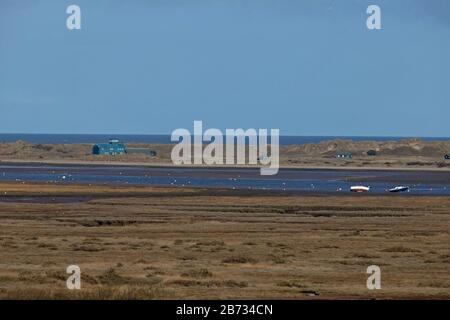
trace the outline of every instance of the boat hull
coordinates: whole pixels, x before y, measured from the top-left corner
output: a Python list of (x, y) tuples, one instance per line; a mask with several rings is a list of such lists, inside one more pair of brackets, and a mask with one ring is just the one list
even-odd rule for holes
[(350, 189), (351, 192), (361, 193), (364, 192), (368, 192), (370, 189), (370, 187), (362, 186), (352, 186)]
[(394, 193), (405, 192), (409, 191), (409, 187), (394, 187), (396, 188), (392, 188), (388, 190), (390, 193)]

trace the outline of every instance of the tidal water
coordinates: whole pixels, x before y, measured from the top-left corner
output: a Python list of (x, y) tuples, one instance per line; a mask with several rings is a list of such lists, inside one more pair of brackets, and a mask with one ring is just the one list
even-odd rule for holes
[(36, 182), (58, 184), (75, 184), (126, 185), (144, 185), (155, 186), (219, 188), (243, 190), (260, 190), (299, 191), (323, 193), (348, 192), (351, 186), (361, 184), (371, 187), (370, 193), (386, 193), (386, 189), (399, 185), (405, 185), (410, 187), (410, 191), (403, 194), (428, 195), (450, 195), (450, 172), (390, 171), (336, 170), (280, 169), (279, 174), (272, 176), (261, 176), (258, 169), (212, 168), (135, 167), (131, 166), (79, 165), (60, 165), (0, 164), (0, 181), (13, 181), (25, 183)]

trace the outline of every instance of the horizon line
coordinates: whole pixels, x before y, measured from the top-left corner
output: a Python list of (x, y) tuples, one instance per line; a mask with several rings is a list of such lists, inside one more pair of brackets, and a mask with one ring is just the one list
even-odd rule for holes
[[(450, 139), (450, 136), (436, 136), (402, 135), (309, 135), (287, 134), (280, 134), (279, 137), (328, 137), (351, 138), (355, 137), (382, 138), (437, 138), (441, 138)], [(28, 133), (20, 132), (18, 133), (0, 132), (0, 135), (83, 135), (116, 136), (114, 135), (121, 136), (171, 136), (171, 133)]]

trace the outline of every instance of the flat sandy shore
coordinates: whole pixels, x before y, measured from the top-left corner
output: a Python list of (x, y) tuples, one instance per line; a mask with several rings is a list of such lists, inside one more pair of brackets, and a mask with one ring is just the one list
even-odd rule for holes
[[(385, 298), (450, 298), (450, 197), (402, 197), (351, 195), (315, 195), (241, 191), (176, 188), (99, 186), (0, 183), (0, 298), (166, 299), (171, 298), (282, 298), (286, 299)], [(76, 264), (82, 269), (82, 291), (66, 290), (66, 266)], [(379, 265), (382, 273), (382, 290), (369, 291), (366, 286), (366, 268), (371, 265)]]
[[(170, 167), (177, 168), (222, 168), (239, 169), (254, 168), (258, 169), (262, 166), (254, 165), (229, 165), (225, 166), (219, 165), (175, 165), (169, 162), (158, 162), (154, 161), (150, 162), (140, 161), (117, 161), (97, 160), (93, 161), (85, 160), (51, 160), (53, 159), (44, 160), (7, 159), (5, 160), (0, 160), (0, 165), (28, 164), (49, 165), (62, 165), (109, 166), (130, 166), (164, 168)], [(435, 166), (381, 166), (372, 166), (356, 165), (352, 166), (348, 165), (337, 165), (333, 166), (329, 165), (315, 165), (311, 164), (307, 165), (289, 165), (281, 164), (278, 169), (287, 169), (330, 170), (355, 170), (368, 171), (373, 170), (380, 171), (424, 171), (443, 172), (450, 171), (450, 166), (445, 166), (441, 167)]]

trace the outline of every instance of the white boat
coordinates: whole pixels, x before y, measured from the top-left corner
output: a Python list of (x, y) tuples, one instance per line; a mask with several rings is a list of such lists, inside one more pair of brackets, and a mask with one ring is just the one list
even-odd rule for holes
[(395, 187), (387, 190), (392, 193), (403, 192), (409, 191), (409, 187), (405, 186), (397, 186)]
[(370, 189), (370, 187), (366, 186), (359, 185), (355, 186), (351, 186), (350, 189), (351, 192), (368, 192)]

